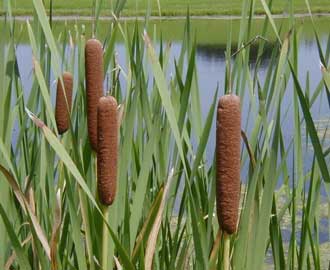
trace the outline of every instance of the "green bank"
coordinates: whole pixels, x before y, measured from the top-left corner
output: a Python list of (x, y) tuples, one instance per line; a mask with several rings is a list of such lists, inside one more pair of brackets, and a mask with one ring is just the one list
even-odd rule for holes
[[(191, 15), (237, 15), (241, 14), (243, 2), (242, 0), (234, 0), (230, 1), (222, 0), (208, 0), (204, 1), (192, 0), (161, 0), (157, 1), (141, 0), (128, 0), (123, 10), (123, 16), (145, 15), (147, 11), (152, 15), (159, 15), (160, 13), (164, 16), (176, 16), (185, 15), (189, 6)], [(58, 0), (53, 2), (54, 15), (70, 15), (74, 14), (85, 15), (92, 15), (94, 9), (93, 7), (94, 1), (86, 0), (74, 0), (70, 1)], [(33, 6), (32, 1), (18, 0), (12, 1), (13, 14), (20, 15), (32, 14), (33, 10)], [(278, 1), (267, 1), (272, 12), (277, 14), (289, 11), (291, 5), (290, 1), (280, 0)], [(316, 13), (326, 13), (330, 12), (330, 1), (324, 0), (315, 0), (310, 3), (312, 11)], [(295, 0), (293, 3), (293, 8), (295, 13), (307, 13), (307, 8), (304, 0)], [(102, 1), (102, 8), (101, 15), (110, 15), (113, 7), (113, 1)], [(261, 14), (265, 12), (260, 1), (257, 1), (254, 8), (256, 13)], [(49, 8), (50, 6), (50, 0), (45, 0), (45, 6)], [(4, 4), (1, 2), (1, 10), (5, 9)]]
[[(225, 50), (229, 34), (231, 37), (232, 49), (236, 49), (240, 31), (240, 25), (241, 21), (239, 19), (227, 20), (197, 18), (191, 21), (191, 31), (197, 45), (205, 45), (216, 46)], [(166, 42), (177, 42), (181, 43), (186, 21), (185, 19), (178, 19), (174, 20), (170, 19), (157, 20), (150, 20), (146, 29), (153, 39), (159, 40), (161, 39)], [(63, 38), (63, 31), (73, 33), (79, 30), (83, 30), (84, 35), (88, 38), (92, 36), (93, 25), (92, 21), (80, 20), (69, 20), (67, 21), (59, 21), (53, 24), (52, 30), (55, 37), (59, 39)], [(254, 40), (251, 45), (257, 45), (261, 43), (272, 46), (276, 40), (276, 35), (271, 29), (261, 35), (260, 31), (265, 23), (265, 19), (253, 19), (251, 22), (251, 40)], [(296, 18), (296, 28), (304, 40), (313, 40), (314, 37), (313, 26), (309, 17)], [(16, 27), (15, 38), (22, 44), (28, 44), (29, 40), (26, 21), (16, 21)], [(145, 25), (143, 21), (128, 20), (119, 23), (124, 30), (131, 39), (136, 26), (141, 32)], [(327, 35), (330, 21), (330, 17), (314, 17), (314, 24), (322, 35)], [(111, 19), (98, 22), (97, 36), (101, 39), (107, 39), (108, 30), (112, 23)], [(284, 37), (290, 29), (290, 20), (287, 18), (279, 18), (274, 20), (275, 24), (280, 29), (280, 36)], [(122, 35), (118, 35), (117, 42), (122, 43), (124, 42)], [(0, 26), (0, 31), (4, 31), (5, 23), (1, 21)], [(7, 32), (6, 40), (10, 40), (10, 34)]]

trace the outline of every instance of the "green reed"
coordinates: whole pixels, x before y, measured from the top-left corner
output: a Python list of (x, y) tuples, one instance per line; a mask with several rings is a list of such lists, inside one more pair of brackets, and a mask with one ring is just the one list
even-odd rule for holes
[[(224, 244), (229, 244), (230, 266), (234, 269), (307, 269), (325, 269), (327, 259), (321, 249), (319, 234), (324, 199), (329, 204), (329, 175), (327, 158), (330, 151), (324, 147), (324, 138), (320, 137), (311, 113), (311, 107), (318, 99), (329, 95), (330, 81), (327, 67), (329, 59), (329, 45), (323, 49), (311, 14), (313, 33), (318, 44), (323, 76), (316, 89), (310, 89), (310, 84), (298, 80), (299, 66), (298, 56), (300, 29), (295, 21), (293, 0), (286, 10), (289, 14), (289, 28), (275, 22), (272, 13), (273, 0), (260, 2), (267, 16), (257, 34), (252, 28), (255, 11), (255, 0), (244, 1), (240, 29), (235, 37), (231, 32), (227, 39), (226, 64), (226, 81), (224, 85), (214, 86), (214, 96), (206, 117), (202, 116), (201, 92), (198, 85), (195, 34), (189, 14), (186, 19), (180, 54), (172, 67), (170, 45), (160, 40), (160, 47), (156, 49), (158, 28), (145, 34), (137, 22), (132, 30), (114, 18), (104, 23), (109, 31), (102, 40), (104, 47), (104, 69), (108, 76), (107, 91), (116, 98), (120, 106), (117, 116), (121, 119), (117, 191), (116, 199), (110, 207), (108, 216), (104, 216), (96, 195), (97, 186), (95, 164), (96, 157), (90, 146), (87, 134), (84, 49), (91, 32), (98, 37), (100, 24), (98, 17), (101, 11), (102, 1), (95, 3), (93, 27), (87, 30), (83, 27), (65, 25), (60, 34), (53, 34), (53, 25), (41, 0), (33, 0), (33, 20), (28, 21), (23, 28), (17, 28), (12, 12), (11, 1), (5, 1), (6, 15), (0, 41), (0, 191), (0, 268), (13, 269), (101, 269), (102, 245), (102, 227), (104, 223), (111, 238), (107, 250), (109, 269), (222, 269)], [(215, 214), (215, 162), (208, 160), (205, 152), (207, 144), (216, 145), (210, 140), (218, 96), (228, 91), (230, 86), (248, 108), (249, 117), (243, 118), (254, 122), (251, 129), (243, 121), (241, 164), (247, 168), (247, 173), (242, 175), (240, 217), (237, 233), (225, 242)], [(69, 130), (61, 137), (57, 136), (52, 97), (55, 90), (52, 78), (59, 78), (65, 69), (74, 75), (72, 107)], [(33, 54), (33, 82), (31, 90), (23, 84), (18, 63), (16, 46), (26, 32)], [(276, 37), (264, 80), (260, 80), (260, 65), (268, 40), (256, 39), (258, 55), (254, 69), (250, 64), (251, 47), (249, 43), (256, 35)], [(288, 143), (284, 141), (282, 122), (289, 111), (281, 104), (288, 94), (294, 100), (292, 113), (294, 136)], [(119, 40), (124, 43), (127, 64), (118, 63), (115, 54), (115, 44)], [(311, 144), (313, 151), (313, 162), (306, 170), (304, 160), (306, 144)], [(119, 0), (113, 3), (115, 13), (118, 17), (126, 2)], [(289, 242), (283, 239), (284, 220), (289, 227)], [(166, 75), (168, 70), (175, 70), (170, 79)], [(237, 42), (237, 51), (231, 43), (234, 37)], [(326, 198), (321, 196), (321, 189), (326, 189)], [(14, 128), (18, 138), (13, 141)]]

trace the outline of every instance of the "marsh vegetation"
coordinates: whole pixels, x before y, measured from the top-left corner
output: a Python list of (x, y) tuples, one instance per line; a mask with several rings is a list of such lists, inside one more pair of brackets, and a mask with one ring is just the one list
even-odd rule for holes
[[(0, 269), (101, 269), (105, 265), (110, 269), (223, 269), (225, 261), (234, 269), (327, 269), (329, 265), (330, 202), (329, 143), (328, 135), (330, 74), (328, 69), (330, 53), (330, 36), (327, 29), (328, 20), (314, 18), (312, 12), (304, 19), (294, 17), (296, 1), (289, 1), (286, 18), (275, 20), (269, 8), (273, 1), (261, 1), (265, 16), (264, 20), (254, 20), (254, 0), (245, 1), (241, 8), (242, 19), (230, 22), (202, 22), (199, 26), (188, 16), (176, 25), (160, 21), (129, 22), (114, 19), (103, 22), (97, 19), (103, 6), (97, 0), (93, 14), (95, 18), (91, 23), (81, 22), (55, 23), (41, 0), (33, 0), (33, 19), (23, 23), (15, 21), (11, 1), (5, 1), (5, 18), (1, 25), (0, 62)], [(118, 141), (117, 187), (115, 199), (105, 212), (97, 193), (97, 157), (88, 137), (88, 96), (86, 92), (85, 51), (86, 41), (93, 37), (98, 38), (103, 46), (104, 92), (116, 98), (119, 128)], [(241, 98), (242, 121), (240, 202), (237, 230), (225, 240), (216, 215), (216, 192), (215, 125), (218, 99), (230, 91)], [(56, 88), (65, 71), (72, 74), (73, 81), (71, 111), (66, 132), (59, 136), (55, 105)], [(220, 79), (214, 79), (211, 72), (201, 73), (203, 55), (211, 55), (211, 59), (221, 59), (222, 64), (215, 73)], [(125, 1), (117, 0), (113, 12), (118, 19), (125, 8)], [(220, 26), (227, 28), (223, 35)], [(306, 11), (310, 3), (306, 0)]]

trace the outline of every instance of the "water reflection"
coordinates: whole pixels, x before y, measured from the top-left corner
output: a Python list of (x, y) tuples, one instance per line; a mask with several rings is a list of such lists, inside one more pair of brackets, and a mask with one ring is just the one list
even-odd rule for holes
[[(224, 62), (225, 58), (226, 44), (198, 44), (196, 47), (197, 56), (205, 60), (210, 61), (219, 61)], [(255, 64), (257, 59), (259, 51), (261, 44), (257, 44), (250, 46), (240, 49), (238, 49), (236, 45), (231, 48), (232, 55), (236, 54), (246, 49), (250, 50), (249, 56), (249, 60), (251, 64)], [(265, 68), (273, 52), (276, 47), (275, 43), (268, 43), (263, 42), (262, 47), (263, 45), (263, 51), (261, 56), (259, 56), (262, 60), (261, 64), (262, 64)]]

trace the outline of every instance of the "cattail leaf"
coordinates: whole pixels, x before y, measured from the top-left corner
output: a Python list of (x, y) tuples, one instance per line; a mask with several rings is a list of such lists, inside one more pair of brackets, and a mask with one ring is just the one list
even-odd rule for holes
[(192, 167), (192, 171), (190, 176), (192, 180), (195, 175), (202, 159), (209, 137), (214, 115), (214, 113), (216, 106), (217, 97), (218, 93), (218, 89), (217, 89), (214, 95), (212, 104), (211, 105), (209, 112), (207, 116), (203, 131), (198, 147), (196, 156)]
[(118, 270), (123, 270), (123, 268), (118, 259), (116, 256), (114, 256), (115, 264)]
[(36, 234), (44, 249), (49, 259), (50, 259), (50, 248), (46, 237), (39, 223), (37, 218), (33, 212), (30, 206), (21, 190), (13, 176), (0, 164), (0, 170), (6, 178), (9, 184), (12, 188), (15, 195), (21, 206), (23, 211), (27, 211), (31, 220), (32, 225), (35, 230)]
[(118, 179), (120, 179), (121, 183), (118, 187), (118, 194), (113, 206), (110, 210), (110, 216), (117, 216), (112, 222), (113, 225), (121, 223), (123, 219), (124, 215), (123, 211), (121, 206), (125, 204), (125, 200), (127, 189), (127, 171), (131, 162), (130, 156), (132, 151), (133, 138), (133, 133), (136, 116), (137, 104), (137, 99), (134, 94), (132, 101), (133, 102), (126, 106), (127, 110), (124, 115), (123, 128), (123, 134), (120, 141), (123, 145), (120, 149), (120, 153)]
[(39, 62), (35, 59), (33, 59), (35, 74), (37, 78), (40, 88), (45, 104), (48, 116), (50, 117), (52, 126), (56, 131), (57, 133), (57, 127), (55, 118), (51, 103), (51, 101), (49, 93), (47, 89), (46, 83), (43, 75), (41, 69)]
[(4, 270), (10, 270), (12, 266), (12, 265), (15, 261), (17, 257), (15, 251), (13, 251), (11, 255), (7, 260), (4, 266)]
[(210, 254), (209, 265), (209, 269), (211, 270), (215, 270), (216, 268), (216, 261), (218, 257), (220, 245), (221, 243), (222, 233), (223, 232), (219, 229), (215, 240), (213, 245), (212, 250)]
[[(241, 270), (246, 269), (247, 260), (248, 260), (247, 256), (242, 256), (242, 254), (249, 254), (249, 250), (251, 250), (253, 245), (254, 237), (254, 233), (253, 229), (256, 223), (258, 218), (255, 211), (254, 206), (255, 200), (254, 202), (259, 175), (263, 175), (264, 171), (264, 167), (260, 166), (262, 165), (262, 159), (257, 160), (256, 168), (251, 176), (249, 181), (249, 185), (245, 201), (244, 207), (241, 212), (240, 217), (240, 221), (238, 230), (239, 232), (239, 236), (237, 240), (236, 240), (233, 257), (233, 263), (237, 268)], [(252, 251), (255, 252), (255, 250)]]
[[(131, 247), (133, 247), (135, 242), (136, 237), (140, 219), (143, 208), (144, 201), (147, 190), (148, 179), (148, 175), (152, 166), (152, 158), (155, 151), (155, 147), (158, 142), (160, 138), (160, 128), (155, 128), (153, 134), (145, 147), (145, 151), (143, 159), (143, 164), (142, 162), (140, 173), (136, 182), (137, 184), (136, 190), (133, 197), (132, 201), (131, 210), (130, 227)], [(159, 127), (158, 123), (155, 123), (155, 127)]]
[(50, 258), (50, 248), (46, 237), (42, 229), (34, 212), (22, 191), (19, 186), (16, 179), (18, 179), (16, 172), (14, 169), (9, 157), (9, 155), (0, 137), (0, 150), (6, 161), (9, 167), (11, 174), (5, 167), (0, 164), (0, 170), (11, 187), (22, 209), (25, 213), (28, 212), (30, 219), (31, 227), (33, 227), (38, 238), (44, 249), (49, 260)]
[(94, 31), (93, 35), (96, 35), (98, 27), (98, 25), (100, 14), (103, 4), (103, 0), (95, 0), (94, 3), (94, 23), (93, 28), (94, 26)]
[(107, 71), (110, 65), (111, 57), (112, 59), (115, 47), (115, 42), (117, 37), (117, 33), (119, 28), (119, 24), (116, 19), (111, 27), (111, 34), (109, 40), (106, 40), (105, 45), (104, 62), (104, 70)]
[(150, 233), (152, 226), (153, 225), (160, 206), (161, 201), (163, 197), (164, 187), (162, 187), (159, 191), (151, 207), (148, 215), (141, 230), (140, 230), (139, 234), (136, 239), (136, 243), (132, 254), (132, 260), (134, 263), (137, 259), (137, 256), (139, 256), (139, 252), (142, 245), (145, 240), (146, 242), (146, 238)]
[[(281, 127), (280, 126), (280, 121), (277, 121), (275, 127), (272, 148), (267, 151), (269, 153), (264, 157), (265, 159), (263, 166), (265, 168), (263, 177), (269, 181), (265, 181), (262, 199), (260, 202), (260, 213), (258, 217), (257, 225), (255, 228), (255, 239), (252, 245), (253, 250), (261, 252), (265, 250), (268, 244), (267, 236), (269, 232), (269, 228), (271, 212), (273, 203), (273, 198), (270, 199), (266, 194), (273, 194), (275, 190), (279, 177), (281, 174), (286, 163), (287, 152), (283, 159), (277, 162), (277, 157), (278, 145), (280, 136), (279, 135)], [(259, 256), (251, 257), (248, 260), (247, 269), (261, 269), (263, 264), (263, 259)]]
[(93, 233), (91, 224), (94, 224), (92, 220), (90, 220), (90, 215), (88, 215), (89, 206), (87, 200), (87, 196), (83, 193), (81, 189), (79, 189), (79, 199), (81, 207), (82, 219), (85, 228), (86, 246), (87, 251), (89, 259), (89, 268), (90, 270), (94, 270), (95, 268), (94, 264), (94, 260), (92, 236)]
[(115, 5), (114, 12), (117, 18), (120, 14), (120, 13), (123, 9), (127, 1), (128, 0), (117, 0)]
[(70, 156), (65, 149), (58, 139), (46, 125), (32, 113), (26, 108), (27, 113), (31, 119), (36, 125), (38, 127), (41, 129), (44, 135), (48, 142), (60, 158), (77, 181), (78, 183), (84, 191), (98, 211), (101, 213), (101, 211), (96, 202), (90, 190)]
[(59, 189), (56, 197), (55, 210), (54, 221), (50, 245), (51, 259), (51, 269), (54, 270), (58, 269), (57, 260), (56, 253), (57, 255), (57, 245), (60, 229), (62, 217), (61, 204), (61, 198), (60, 196), (61, 194)]
[(196, 254), (196, 265), (198, 269), (207, 269), (208, 265), (208, 257), (206, 249), (206, 232), (204, 226), (200, 226), (203, 224), (203, 217), (201, 217), (201, 214), (197, 209), (195, 199), (191, 193), (191, 191), (187, 194), (189, 194), (189, 200), (190, 212), (191, 216), (190, 218), (192, 230), (192, 234), (194, 242), (194, 250)]
[(191, 242), (189, 238), (188, 239), (184, 239), (184, 241), (181, 248), (179, 255), (177, 257), (177, 261), (175, 270), (176, 269), (187, 269), (187, 265), (189, 262), (190, 256), (189, 252), (191, 251), (189, 250), (190, 242)]
[[(323, 77), (323, 81), (324, 81), (326, 87), (325, 88), (328, 99), (329, 107), (330, 105), (330, 73), (328, 69), (326, 69), (322, 64), (321, 69)], [(321, 90), (322, 90), (322, 88), (318, 88)]]
[[(195, 45), (192, 50), (190, 55), (188, 69), (187, 71), (185, 84), (183, 89), (182, 90), (181, 98), (180, 99), (181, 103), (180, 106), (180, 110), (178, 124), (179, 130), (181, 131), (182, 129), (186, 114), (189, 101), (189, 96), (191, 91), (191, 87), (193, 79), (193, 76), (196, 71), (195, 70)], [(178, 81), (179, 85), (182, 85), (180, 74), (177, 65), (175, 64)], [(197, 116), (198, 112), (196, 112)]]
[[(72, 229), (71, 236), (75, 246), (75, 252), (77, 257), (80, 258), (85, 258), (85, 251), (81, 244), (83, 241), (83, 237), (81, 233), (80, 234), (80, 229), (81, 227), (79, 217), (75, 208), (74, 197), (74, 193), (72, 185), (72, 183), (68, 183), (67, 186), (67, 190), (68, 204), (70, 220), (71, 225)], [(86, 260), (78, 260), (78, 263), (79, 269), (84, 270), (88, 270)]]
[(17, 171), (14, 167), (14, 162), (13, 164), (10, 157), (10, 153), (7, 149), (7, 148), (4, 143), (1, 137), (0, 138), (0, 150), (2, 157), (4, 160), (14, 178), (14, 179), (18, 179), (18, 176)]
[(10, 239), (14, 249), (20, 266), (20, 269), (25, 270), (30, 270), (31, 266), (25, 252), (20, 243), (18, 238), (17, 237), (13, 227), (9, 220), (7, 215), (4, 209), (3, 208), (2, 204), (0, 204), (0, 214), (7, 231), (8, 235)]
[(96, 209), (102, 216), (111, 236), (114, 241), (118, 251), (122, 258), (124, 262), (126, 269), (134, 270), (134, 267), (129, 259), (129, 257), (116, 236), (109, 226), (109, 225), (102, 215), (102, 212), (96, 202), (89, 188), (80, 173), (76, 166), (62, 144), (61, 144), (57, 138), (49, 129), (43, 122), (34, 115), (27, 109), (26, 110), (32, 121), (41, 129), (48, 142), (66, 166), (68, 170), (73, 176), (77, 181), (80, 186), (84, 191)]
[(32, 48), (33, 54), (33, 59), (34, 72), (38, 82), (41, 93), (42, 96), (44, 101), (47, 113), (47, 114), (50, 118), (52, 126), (56, 131), (57, 133), (57, 127), (55, 119), (55, 116), (52, 108), (50, 95), (47, 86), (44, 76), (41, 69), (40, 64), (36, 57), (38, 55), (36, 41), (30, 24), (27, 20), (27, 25), (30, 42)]
[(278, 33), (276, 25), (274, 20), (271, 14), (271, 11), (270, 11), (268, 6), (265, 0), (260, 0), (264, 9), (265, 12), (269, 20), (272, 27), (277, 38), (280, 43), (281, 43), (281, 39)]
[(319, 167), (325, 182), (330, 183), (330, 177), (326, 162), (323, 153), (322, 147), (320, 141), (318, 137), (317, 131), (313, 120), (305, 97), (298, 79), (290, 62), (289, 63), (295, 86), (295, 89), (299, 99), (301, 107), (302, 110), (304, 115), (306, 124), (311, 140)]
[(123, 103), (124, 104), (119, 104), (118, 107), (117, 112), (118, 126), (120, 127), (123, 121), (124, 117), (125, 108), (125, 104)]
[(45, 9), (44, 4), (43, 6), (42, 0), (32, 0), (40, 25), (41, 26), (43, 31), (50, 50), (51, 51), (51, 55), (53, 70), (55, 77), (55, 78), (59, 78), (61, 71), (59, 58), (61, 60), (58, 50), (54, 37), (51, 30)]
[(172, 169), (169, 174), (164, 190), (163, 196), (161, 202), (155, 221), (152, 229), (148, 239), (145, 255), (145, 270), (149, 270), (153, 269), (152, 265), (155, 251), (156, 247), (156, 244), (159, 231), (161, 225), (162, 217), (168, 196), (169, 191), (173, 180), (174, 169)]
[(121, 261), (124, 267), (124, 269), (131, 270), (135, 270), (135, 268), (131, 261), (129, 256), (128, 255), (126, 251), (120, 243), (119, 239), (117, 237), (113, 231), (109, 226), (110, 225), (106, 224), (110, 234), (114, 242), (117, 249), (118, 253), (120, 256), (122, 260), (123, 261)]
[(164, 73), (160, 65), (158, 60), (154, 49), (148, 36), (146, 31), (144, 35), (144, 40), (147, 47), (149, 57), (157, 88), (162, 100), (163, 106), (166, 112), (170, 125), (172, 129), (173, 133), (178, 149), (186, 174), (187, 174), (187, 169), (185, 159), (183, 152), (183, 148), (179, 130), (175, 114), (169, 94), (167, 89), (167, 85)]

